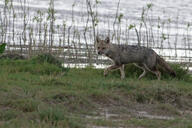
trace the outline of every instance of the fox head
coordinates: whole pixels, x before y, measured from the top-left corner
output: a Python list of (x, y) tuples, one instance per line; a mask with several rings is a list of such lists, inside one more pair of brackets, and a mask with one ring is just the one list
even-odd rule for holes
[(105, 40), (102, 40), (98, 37), (96, 37), (96, 44), (97, 50), (99, 55), (106, 54), (107, 54), (107, 53), (109, 50), (109, 46), (110, 40), (108, 36)]

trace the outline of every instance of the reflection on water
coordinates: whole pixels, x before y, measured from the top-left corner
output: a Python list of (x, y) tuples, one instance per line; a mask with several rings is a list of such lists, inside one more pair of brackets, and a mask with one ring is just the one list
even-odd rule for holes
[[(154, 40), (149, 39), (149, 46), (156, 47), (167, 48), (171, 48), (173, 49), (156, 50), (158, 54), (165, 56), (170, 56), (177, 57), (177, 60), (190, 61), (192, 56), (191, 43), (192, 45), (191, 38), (192, 32), (191, 27), (187, 28), (190, 24), (192, 12), (192, 4), (191, 0), (126, 0), (120, 0), (119, 12), (119, 14), (123, 15), (120, 26), (116, 25), (115, 28), (113, 25), (115, 19), (117, 8), (118, 2), (119, 0), (99, 0), (101, 3), (97, 4), (97, 8), (93, 7), (93, 11), (97, 11), (99, 23), (96, 27), (97, 32), (104, 37), (110, 34), (111, 37), (114, 28), (118, 29), (118, 33), (120, 33), (120, 43), (135, 44), (137, 43), (137, 39), (135, 31), (130, 31), (128, 40), (128, 34), (127, 29), (130, 24), (135, 24), (138, 29), (141, 22), (141, 15), (143, 7), (147, 9), (147, 4), (152, 4), (152, 9), (149, 10), (148, 16), (150, 20), (148, 24), (152, 25), (154, 29), (149, 30), (150, 35), (153, 31), (153, 36)], [(85, 30), (87, 19), (87, 11), (86, 0), (54, 0), (54, 9), (56, 10), (55, 19), (55, 30), (57, 25), (63, 25), (64, 22), (67, 28), (73, 24), (73, 29), (78, 31), (81, 39), (81, 43), (85, 43), (83, 33)], [(39, 39), (38, 34), (39, 28), (39, 23), (34, 22), (34, 17), (37, 16), (37, 11), (40, 10), (44, 12), (43, 21), (45, 21), (47, 16), (47, 12), (49, 7), (49, 0), (27, 0), (27, 7), (29, 7), (29, 11), (27, 14), (27, 28), (32, 27), (38, 30), (34, 33), (37, 35), (32, 38)], [(21, 34), (23, 34), (24, 23), (23, 20), (23, 14), (24, 8), (20, 8), (23, 4), (24, 0), (23, 0), (21, 5), (21, 0), (13, 0), (13, 4), (15, 9), (15, 13), (17, 14), (15, 24), (14, 24), (16, 33), (15, 38), (15, 42), (19, 42), (19, 39), (23, 39), (23, 37), (17, 37)], [(93, 36), (89, 33), (92, 33), (91, 26), (91, 19), (89, 19), (88, 26), (90, 27), (87, 33), (87, 44), (93, 44)], [(58, 45), (59, 39), (63, 37), (62, 30), (56, 30), (54, 37), (54, 44)], [(0, 11), (3, 12), (4, 10), (4, 1), (0, 1)], [(78, 37), (71, 34), (68, 38), (78, 41)], [(142, 29), (142, 35), (145, 36), (145, 29)], [(144, 40), (142, 44), (146, 44), (146, 37), (145, 39), (141, 39), (141, 41)], [(174, 50), (179, 48), (189, 49), (187, 50)], [(9, 33), (12, 33), (12, 28), (8, 29)], [(8, 36), (8, 39), (12, 38), (12, 35)], [(163, 37), (167, 40), (161, 41)], [(113, 43), (116, 43), (117, 41), (113, 39)], [(45, 35), (41, 35), (42, 40)], [(183, 60), (183, 56), (188, 58)], [(160, 29), (157, 27), (160, 23)], [(25, 34), (29, 34), (29, 30), (27, 29), (28, 32)], [(13, 20), (9, 20), (10, 24)], [(12, 27), (12, 24), (7, 27)], [(68, 31), (66, 29), (66, 34)], [(165, 37), (162, 35), (165, 34)]]

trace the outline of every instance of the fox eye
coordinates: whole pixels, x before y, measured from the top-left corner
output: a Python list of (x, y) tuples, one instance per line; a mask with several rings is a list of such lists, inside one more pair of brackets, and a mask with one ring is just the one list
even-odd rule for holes
[(100, 47), (97, 48), (100, 49)]
[(104, 50), (105, 48), (106, 47), (101, 48)]

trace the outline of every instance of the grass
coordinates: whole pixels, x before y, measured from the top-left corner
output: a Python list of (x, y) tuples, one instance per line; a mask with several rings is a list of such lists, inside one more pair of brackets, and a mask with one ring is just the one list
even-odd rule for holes
[[(60, 63), (55, 59), (53, 64), (51, 58), (44, 60), (41, 55), (40, 60), (38, 57), (28, 60), (14, 60), (4, 59), (0, 60), (0, 112), (0, 127), (7, 128), (17, 127), (38, 128), (36, 127), (55, 128), (65, 127), (74, 128), (82, 128), (96, 126), (121, 127), (142, 127), (146, 128), (161, 127), (177, 127), (188, 128), (192, 127), (191, 121), (192, 115), (187, 111), (191, 111), (192, 105), (192, 90), (191, 77), (183, 70), (177, 66), (177, 73), (183, 74), (176, 78), (174, 78), (163, 76), (163, 80), (158, 81), (150, 75), (139, 81), (136, 79), (139, 74), (135, 73), (132, 77), (129, 73), (134, 73), (130, 69), (125, 80), (120, 80), (118, 72), (111, 73), (108, 77), (103, 77), (103, 70), (90, 68), (80, 69), (66, 69), (61, 67)], [(145, 111), (150, 114), (151, 114), (175, 117), (173, 120), (167, 120), (153, 119), (137, 116), (137, 111)], [(119, 116), (114, 117), (106, 116), (106, 110), (109, 114), (115, 114)], [(132, 66), (128, 66), (126, 70), (127, 70)], [(140, 72), (137, 68), (135, 72)], [(87, 118), (88, 116), (92, 118)]]

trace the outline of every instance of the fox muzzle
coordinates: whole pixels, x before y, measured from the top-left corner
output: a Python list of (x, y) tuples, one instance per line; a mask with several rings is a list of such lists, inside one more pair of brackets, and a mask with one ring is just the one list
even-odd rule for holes
[(99, 53), (97, 54), (102, 55), (102, 52), (100, 51), (97, 52)]

